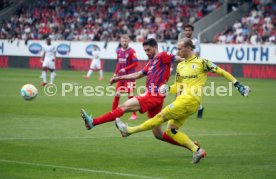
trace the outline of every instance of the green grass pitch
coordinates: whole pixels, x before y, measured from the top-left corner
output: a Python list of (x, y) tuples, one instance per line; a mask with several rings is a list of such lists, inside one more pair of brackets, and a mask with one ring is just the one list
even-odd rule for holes
[[(95, 117), (110, 110), (113, 98), (105, 96), (84, 96), (81, 89), (77, 97), (72, 93), (63, 96), (60, 90), (62, 82), (85, 86), (107, 85), (111, 73), (105, 73), (105, 81), (98, 81), (98, 73), (94, 73), (88, 81), (82, 78), (85, 72), (73, 71), (57, 71), (56, 83), (60, 91), (53, 97), (46, 96), (40, 84), (40, 70), (16, 69), (0, 69), (0, 178), (6, 179), (13, 178), (98, 178), (110, 178), (114, 179), (129, 178), (202, 178), (218, 179), (227, 178), (275, 178), (276, 160), (275, 152), (276, 146), (276, 119), (275, 115), (276, 99), (276, 80), (252, 79), (239, 79), (241, 83), (251, 86), (252, 92), (248, 98), (241, 96), (233, 87), (233, 96), (225, 96), (203, 97), (203, 105), (205, 106), (204, 119), (198, 120), (195, 115), (189, 118), (181, 130), (188, 134), (192, 140), (198, 140), (206, 150), (207, 156), (197, 165), (190, 164), (192, 153), (186, 149), (155, 140), (150, 131), (134, 135), (127, 138), (122, 138), (112, 122), (96, 127), (90, 131), (85, 130), (80, 114), (80, 109), (84, 108)], [(19, 95), (20, 88), (26, 83), (33, 83), (39, 90), (39, 96), (34, 101), (26, 101)], [(121, 118), (130, 125), (136, 125), (146, 120), (146, 115), (139, 115), (139, 120), (129, 122), (130, 113)], [(229, 86), (224, 78), (213, 77), (208, 79), (208, 85), (212, 80), (217, 85)], [(174, 100), (174, 95), (166, 97), (166, 104)], [(138, 85), (144, 84), (145, 79), (139, 79)], [(123, 97), (120, 102), (127, 98)]]

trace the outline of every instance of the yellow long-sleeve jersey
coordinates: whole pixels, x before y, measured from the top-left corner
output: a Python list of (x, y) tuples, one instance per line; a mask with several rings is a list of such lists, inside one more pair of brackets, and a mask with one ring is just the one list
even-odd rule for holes
[(170, 92), (173, 93), (177, 93), (181, 92), (181, 96), (193, 96), (196, 100), (200, 101), (201, 96), (202, 94), (202, 90), (206, 83), (207, 77), (207, 72), (211, 72), (216, 73), (222, 76), (228, 80), (234, 83), (237, 81), (231, 74), (225, 71), (210, 61), (193, 55), (188, 59), (182, 62), (177, 65), (175, 82), (170, 88)]

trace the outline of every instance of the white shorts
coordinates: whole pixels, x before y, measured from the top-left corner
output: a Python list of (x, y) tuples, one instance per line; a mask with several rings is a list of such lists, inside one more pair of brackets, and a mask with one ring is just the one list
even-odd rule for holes
[(90, 66), (90, 69), (101, 69), (101, 64), (100, 60), (93, 60)]
[(42, 65), (43, 68), (46, 67), (50, 69), (55, 69), (55, 59), (49, 59), (45, 58)]

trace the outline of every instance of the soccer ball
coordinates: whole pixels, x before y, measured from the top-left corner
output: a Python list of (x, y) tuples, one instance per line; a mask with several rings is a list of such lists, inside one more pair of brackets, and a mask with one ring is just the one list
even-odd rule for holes
[(36, 87), (34, 85), (30, 84), (25, 84), (21, 89), (20, 94), (21, 92), (21, 94), (25, 100), (29, 100), (33, 99), (38, 95), (38, 91)]

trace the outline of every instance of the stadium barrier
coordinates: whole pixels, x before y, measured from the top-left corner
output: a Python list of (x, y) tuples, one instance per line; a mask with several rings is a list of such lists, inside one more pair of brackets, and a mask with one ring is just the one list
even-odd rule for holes
[[(220, 66), (238, 77), (255, 78), (269, 78), (276, 79), (276, 48), (272, 45), (233, 45), (211, 44), (201, 44), (201, 57), (209, 59)], [(102, 66), (105, 71), (114, 71), (116, 64), (116, 50), (118, 46), (118, 42), (110, 42), (106, 44), (103, 42), (75, 42), (57, 41), (52, 43), (57, 47), (57, 56), (56, 65), (57, 69), (86, 70), (90, 67), (90, 59), (93, 53), (93, 46), (98, 46), (101, 50), (100, 56), (102, 60)], [(0, 68), (6, 68), (10, 67), (19, 68), (29, 68), (34, 69), (41, 68), (41, 64), (40, 59), (42, 55), (45, 41), (29, 41), (26, 46), (24, 41), (18, 41), (10, 42), (6, 40), (0, 40)], [(141, 69), (147, 62), (147, 57), (144, 51), (141, 43), (131, 43), (130, 46), (135, 49), (139, 62), (137, 69)], [(163, 43), (159, 43), (159, 50), (175, 54), (176, 52), (176, 44)]]

